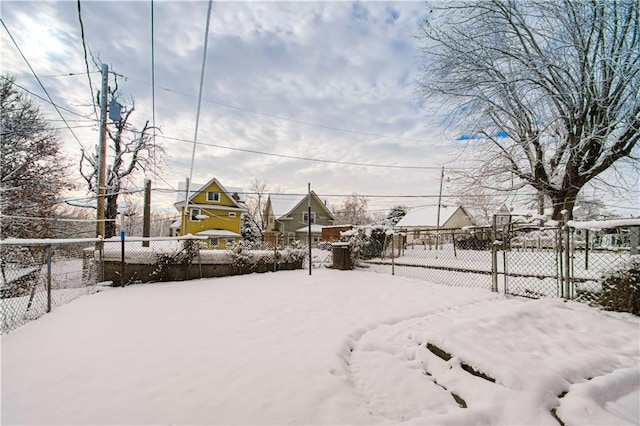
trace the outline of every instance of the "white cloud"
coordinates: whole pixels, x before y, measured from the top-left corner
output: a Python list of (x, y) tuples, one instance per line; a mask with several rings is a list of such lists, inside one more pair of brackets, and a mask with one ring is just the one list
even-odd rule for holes
[[(353, 162), (437, 167), (451, 158), (443, 130), (428, 124), (427, 112), (414, 98), (416, 67), (414, 61), (417, 23), (426, 11), (422, 2), (216, 2), (213, 6), (199, 134), (199, 142), (270, 153)], [(321, 194), (350, 194), (437, 193), (439, 171), (359, 167), (297, 160), (198, 145), (193, 180), (205, 181), (214, 175), (226, 185), (247, 187), (254, 177), (289, 192), (304, 192), (308, 181)], [(154, 2), (156, 106), (156, 122), (164, 136), (193, 140), (207, 2)], [(151, 116), (151, 35), (149, 2), (83, 2), (82, 15), (88, 49), (119, 74), (120, 92), (136, 100), (135, 126), (141, 127)], [(39, 75), (85, 72), (76, 2), (30, 2), (4, 1), (3, 19)], [(87, 77), (82, 75), (45, 79), (56, 103), (86, 114), (92, 111)], [(189, 174), (192, 144), (158, 137), (171, 157), (162, 178), (175, 186)], [(4, 33), (2, 37), (3, 70), (20, 75), (20, 81), (37, 93), (42, 93), (28, 70)], [(77, 129), (77, 133), (85, 146), (92, 147), (97, 141), (96, 131)], [(79, 147), (68, 132), (61, 132), (71, 147), (68, 152), (78, 158)], [(171, 203), (175, 197), (158, 195), (153, 201)], [(99, 88), (99, 74), (92, 74), (94, 91)], [(388, 204), (387, 200), (372, 200), (371, 206)], [(340, 131), (345, 128), (371, 135)], [(241, 109), (230, 108), (209, 101), (235, 106)], [(55, 118), (54, 112), (46, 109), (50, 117)]]

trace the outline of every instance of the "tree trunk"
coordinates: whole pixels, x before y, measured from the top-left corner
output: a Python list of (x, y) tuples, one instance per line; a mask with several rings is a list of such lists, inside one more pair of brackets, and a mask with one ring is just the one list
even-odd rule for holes
[(568, 219), (572, 219), (573, 215), (573, 210), (580, 188), (570, 187), (562, 191), (559, 191), (551, 195), (551, 198), (553, 203), (553, 207), (552, 220), (561, 220), (563, 217), (562, 212), (567, 210), (568, 214)]
[(117, 196), (108, 196), (106, 201), (106, 205), (105, 218), (106, 219), (105, 226), (105, 238), (110, 238), (116, 235), (116, 224), (115, 220), (117, 217), (118, 212), (117, 209)]

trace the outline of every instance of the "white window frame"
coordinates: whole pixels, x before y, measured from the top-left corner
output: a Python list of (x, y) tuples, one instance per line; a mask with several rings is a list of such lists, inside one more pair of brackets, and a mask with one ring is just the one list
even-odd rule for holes
[(230, 217), (237, 217), (237, 216), (236, 212), (229, 212), (228, 215)]
[(216, 192), (208, 191), (207, 194), (206, 198), (208, 202), (220, 202), (220, 192)]
[(197, 216), (201, 215), (201, 209), (199, 208), (191, 208), (189, 217), (191, 222), (200, 222), (201, 220), (202, 219), (198, 219)]
[(225, 241), (225, 248), (229, 249), (232, 248), (235, 243), (235, 238), (227, 238)]
[[(315, 224), (316, 222), (316, 214), (315, 212), (311, 212), (311, 224)], [(303, 223), (309, 223), (308, 220), (308, 212), (303, 212)]]
[(210, 237), (209, 242), (210, 246), (213, 247), (219, 247), (219, 238), (217, 237)]

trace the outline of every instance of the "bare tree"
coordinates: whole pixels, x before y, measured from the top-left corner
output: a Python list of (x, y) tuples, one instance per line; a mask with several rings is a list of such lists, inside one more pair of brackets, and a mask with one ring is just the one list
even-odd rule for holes
[[(105, 232), (105, 238), (115, 236), (116, 224), (115, 220), (118, 214), (118, 196), (130, 189), (136, 172), (152, 173), (151, 165), (162, 161), (164, 157), (164, 149), (159, 145), (154, 143), (152, 133), (153, 128), (147, 120), (140, 131), (130, 124), (131, 117), (135, 109), (135, 104), (131, 99), (130, 104), (123, 107), (120, 120), (109, 124), (107, 128), (109, 143), (109, 161), (106, 168), (106, 173)], [(87, 183), (89, 191), (97, 194), (98, 154), (90, 155), (83, 151), (80, 163), (80, 172)], [(117, 86), (113, 93), (117, 92)]]
[(250, 186), (246, 195), (246, 199), (245, 203), (248, 210), (248, 214), (258, 226), (261, 234), (263, 233), (267, 225), (267, 219), (264, 214), (269, 191), (270, 190), (268, 182), (254, 178), (251, 182)]
[[(468, 146), (481, 152), (478, 169), (465, 176), (476, 185), (496, 190), (513, 190), (529, 186), (535, 189), (541, 202), (547, 197), (553, 202), (553, 218), (558, 220), (563, 210), (572, 213), (577, 195), (584, 186), (610, 168), (620, 173), (638, 170), (637, 143), (640, 138), (640, 77), (639, 6), (637, 1), (584, 1), (488, 0), (480, 1), (448, 3), (421, 27), (422, 55), (423, 63), (418, 91), (426, 99), (440, 98), (457, 112), (453, 119), (462, 119), (466, 124)], [(616, 169), (626, 162), (629, 167)]]
[(61, 142), (57, 134), (46, 121), (37, 105), (14, 84), (15, 78), (2, 75), (0, 83), (0, 209), (2, 213), (1, 228), (1, 237), (34, 238), (45, 238), (53, 236), (52, 222), (48, 219), (52, 217), (56, 206), (60, 201), (62, 191), (73, 187), (67, 176), (67, 162), (61, 152)]
[(357, 193), (353, 193), (345, 199), (341, 205), (334, 209), (334, 215), (341, 223), (355, 225), (364, 225), (372, 223), (372, 217), (367, 213), (368, 201), (366, 197), (358, 195)]

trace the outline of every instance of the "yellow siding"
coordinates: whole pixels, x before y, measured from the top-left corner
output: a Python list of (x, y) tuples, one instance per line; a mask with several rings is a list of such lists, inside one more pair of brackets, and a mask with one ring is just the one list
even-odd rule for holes
[[(241, 211), (237, 210), (237, 205), (219, 186), (216, 182), (212, 182), (211, 184), (193, 196), (191, 203), (198, 205), (189, 209), (200, 209), (200, 213), (209, 217), (196, 221), (191, 220), (191, 212), (186, 216), (182, 216), (183, 220), (186, 220), (186, 230), (181, 229), (181, 234), (196, 234), (203, 231), (215, 229), (227, 230), (239, 234), (241, 233)], [(207, 192), (216, 192), (220, 194), (220, 201), (207, 201)], [(231, 211), (219, 208), (232, 207), (236, 210)], [(234, 218), (229, 216), (230, 212), (236, 213)], [(180, 209), (182, 214), (184, 211), (184, 205)], [(221, 238), (221, 247), (224, 247), (224, 243)], [(211, 205), (211, 209), (206, 207)]]

